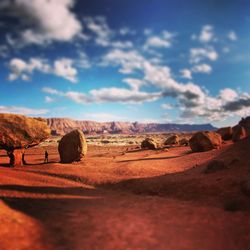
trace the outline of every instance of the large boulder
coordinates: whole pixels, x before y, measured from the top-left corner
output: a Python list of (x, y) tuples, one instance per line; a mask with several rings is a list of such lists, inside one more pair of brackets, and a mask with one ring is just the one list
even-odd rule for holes
[(70, 163), (75, 161), (79, 161), (86, 155), (87, 151), (87, 143), (84, 135), (82, 131), (77, 129), (63, 136), (59, 143), (58, 147), (59, 155), (60, 153), (60, 158), (62, 163)]
[(10, 159), (10, 165), (14, 166), (22, 164), (20, 158), (21, 156), (21, 151), (16, 149), (27, 148), (38, 144), (50, 136), (50, 129), (48, 128), (46, 120), (41, 118), (32, 118), (21, 115), (7, 114), (0, 114), (0, 149), (6, 150)]
[(152, 150), (157, 149), (157, 144), (154, 139), (150, 138), (147, 138), (143, 140), (141, 144), (141, 148), (152, 149)]
[(179, 144), (179, 140), (180, 140), (178, 135), (173, 135), (169, 137), (168, 137), (164, 143), (164, 145), (178, 145)]
[(249, 116), (245, 118), (242, 118), (240, 122), (239, 121), (239, 125), (243, 127), (245, 129), (247, 137), (248, 136), (250, 136), (250, 116)]
[(245, 128), (240, 125), (237, 125), (233, 127), (233, 131), (232, 140), (235, 142), (239, 141), (239, 140), (244, 138), (246, 137), (246, 133)]
[(220, 134), (223, 140), (231, 140), (232, 138), (233, 131), (232, 127), (224, 127), (219, 129), (218, 128), (217, 133)]
[(41, 118), (32, 118), (21, 115), (7, 114), (0, 114), (0, 148), (7, 150), (11, 150), (25, 148), (36, 145), (46, 139), (50, 136), (50, 129), (48, 128), (46, 120)]
[(221, 147), (222, 141), (221, 137), (218, 133), (210, 131), (204, 131), (202, 132), (198, 132), (193, 135), (189, 141), (189, 144), (193, 152), (201, 152), (210, 150), (215, 149), (217, 149)]

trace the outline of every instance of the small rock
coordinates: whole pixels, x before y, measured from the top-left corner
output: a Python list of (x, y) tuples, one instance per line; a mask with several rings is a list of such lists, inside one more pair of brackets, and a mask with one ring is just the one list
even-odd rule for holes
[(179, 143), (179, 136), (177, 135), (173, 135), (169, 137), (168, 137), (164, 143), (164, 145), (178, 145)]
[(141, 148), (151, 149), (153, 150), (157, 149), (157, 144), (154, 139), (150, 138), (146, 138), (146, 139), (142, 141), (141, 146)]

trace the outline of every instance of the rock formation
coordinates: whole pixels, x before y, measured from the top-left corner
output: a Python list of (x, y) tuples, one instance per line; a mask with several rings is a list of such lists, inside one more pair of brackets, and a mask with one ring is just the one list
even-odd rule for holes
[(239, 140), (244, 138), (246, 137), (246, 133), (245, 128), (240, 125), (237, 125), (232, 128), (233, 129), (232, 140), (235, 142), (239, 141)]
[(10, 153), (14, 155), (14, 160), (13, 165), (20, 164), (21, 151), (16, 150), (19, 149), (30, 147), (38, 144), (50, 136), (50, 130), (48, 127), (45, 119), (39, 118), (31, 118), (24, 116), (20, 115), (8, 114), (0, 114), (0, 148), (5, 150)]
[(220, 134), (223, 140), (231, 140), (232, 138), (233, 131), (232, 127), (224, 127), (219, 129), (218, 128), (217, 133)]
[(178, 145), (179, 143), (179, 136), (177, 135), (173, 135), (169, 137), (168, 137), (164, 143), (164, 145)]
[(67, 134), (63, 136), (59, 143), (58, 147), (59, 155), (60, 153), (60, 158), (62, 163), (70, 163), (75, 161), (79, 161), (86, 155), (87, 151), (87, 143), (85, 139), (85, 137), (82, 131), (76, 129)]
[(150, 149), (155, 150), (153, 149), (157, 149), (157, 144), (154, 139), (150, 138), (147, 138), (143, 140), (141, 144), (141, 148)]
[(203, 132), (198, 132), (193, 135), (189, 141), (190, 146), (193, 152), (201, 152), (219, 148), (221, 147), (222, 141), (221, 137), (218, 133), (210, 131), (205, 131)]
[(104, 134), (106, 133), (113, 134), (117, 133), (122, 134), (145, 133), (160, 132), (177, 132), (184, 131), (189, 132), (203, 130), (216, 130), (213, 126), (209, 124), (192, 125), (186, 124), (159, 124), (155, 123), (121, 122), (106, 122), (84, 121), (78, 121), (65, 118), (48, 118), (47, 121), (49, 127), (54, 135), (63, 135), (70, 132), (75, 129), (79, 129), (86, 134)]

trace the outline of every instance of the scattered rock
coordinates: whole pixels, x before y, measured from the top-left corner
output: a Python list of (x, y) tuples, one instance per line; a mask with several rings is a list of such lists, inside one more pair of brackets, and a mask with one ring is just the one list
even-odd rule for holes
[(232, 128), (233, 130), (232, 140), (235, 142), (236, 142), (246, 137), (246, 132), (244, 128), (244, 127), (241, 126), (241, 125), (237, 125)]
[(228, 168), (224, 162), (225, 161), (219, 160), (213, 160), (209, 162), (204, 172), (207, 173), (213, 173), (218, 171), (223, 170)]
[(193, 152), (201, 152), (210, 150), (215, 149), (217, 149), (221, 147), (222, 141), (221, 137), (218, 133), (210, 131), (205, 131), (203, 132), (198, 132), (193, 135), (189, 141), (189, 144)]
[(154, 139), (150, 138), (146, 138), (146, 139), (142, 141), (141, 146), (141, 148), (151, 149), (153, 150), (157, 149), (157, 144)]
[(79, 161), (86, 155), (87, 151), (87, 143), (84, 136), (83, 132), (79, 130), (74, 130), (64, 136), (63, 136), (59, 143), (58, 147), (59, 155), (60, 153), (60, 158), (62, 163), (70, 163), (75, 161)]
[(168, 137), (164, 143), (164, 145), (178, 145), (179, 143), (179, 136), (177, 135), (173, 135), (169, 137)]
[(217, 133), (220, 134), (223, 140), (231, 140), (232, 138), (233, 131), (232, 127), (224, 127), (219, 129), (218, 128)]
[(189, 140), (186, 138), (182, 138), (179, 143), (181, 146), (188, 146), (189, 144)]

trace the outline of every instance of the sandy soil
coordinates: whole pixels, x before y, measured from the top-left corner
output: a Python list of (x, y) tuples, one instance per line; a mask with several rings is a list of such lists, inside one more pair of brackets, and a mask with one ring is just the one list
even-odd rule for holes
[[(28, 165), (11, 169), (7, 167), (8, 160), (4, 151), (0, 151), (0, 249), (135, 249), (238, 249), (249, 249), (250, 235), (250, 199), (243, 187), (250, 177), (250, 137), (234, 145), (230, 143), (224, 144), (222, 149), (201, 153), (190, 153), (189, 147), (181, 147), (171, 148), (168, 152), (163, 150), (155, 151), (135, 149), (135, 146), (127, 147), (119, 146), (90, 146), (88, 156), (82, 162), (71, 164), (60, 164), (56, 146), (48, 146), (50, 164), (43, 164), (43, 156), (45, 147), (29, 148), (26, 153), (26, 159)], [(225, 161), (228, 169), (208, 174), (203, 173), (207, 163), (212, 159), (221, 159)]]

